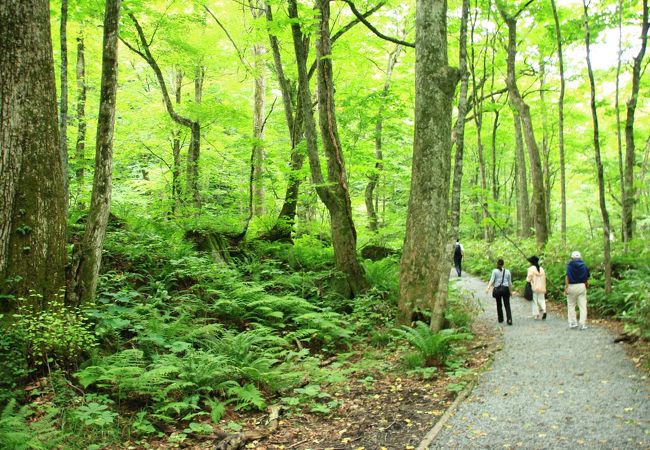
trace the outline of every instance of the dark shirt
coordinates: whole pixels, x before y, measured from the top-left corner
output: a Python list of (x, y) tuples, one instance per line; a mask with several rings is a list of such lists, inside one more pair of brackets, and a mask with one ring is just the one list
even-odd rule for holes
[(580, 260), (572, 260), (567, 264), (566, 269), (566, 273), (568, 280), (568, 284), (574, 284), (585, 283), (589, 279), (590, 275), (589, 271), (584, 261)]

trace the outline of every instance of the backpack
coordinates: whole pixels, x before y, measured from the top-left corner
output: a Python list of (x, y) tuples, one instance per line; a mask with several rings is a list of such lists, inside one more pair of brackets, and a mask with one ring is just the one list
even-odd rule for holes
[(454, 258), (459, 259), (462, 257), (462, 253), (461, 248), (459, 244), (456, 244), (455, 247), (454, 254)]

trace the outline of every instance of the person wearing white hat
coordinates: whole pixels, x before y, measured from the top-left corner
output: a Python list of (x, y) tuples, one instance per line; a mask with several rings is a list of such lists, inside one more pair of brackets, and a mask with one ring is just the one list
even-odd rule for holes
[[(586, 320), (587, 322), (587, 296), (588, 280), (590, 276), (589, 270), (578, 251), (573, 251), (571, 255), (571, 261), (566, 265), (565, 288), (565, 295), (567, 295), (567, 303), (569, 328), (575, 329), (579, 326), (581, 330), (587, 329)], [(577, 303), (580, 312), (579, 325), (576, 320), (576, 313), (575, 309)]]

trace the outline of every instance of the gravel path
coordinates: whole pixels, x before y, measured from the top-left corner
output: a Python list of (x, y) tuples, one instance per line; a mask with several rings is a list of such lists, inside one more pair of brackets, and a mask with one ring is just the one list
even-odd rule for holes
[(613, 343), (614, 336), (606, 329), (593, 326), (583, 331), (568, 329), (566, 318), (549, 313), (546, 321), (533, 320), (529, 302), (522, 298), (511, 298), (513, 326), (497, 324), (495, 301), (484, 291), (486, 282), (464, 275), (459, 281), (463, 289), (474, 293), (485, 308), (479, 320), (488, 320), (503, 330), (503, 349), (496, 354), (492, 367), (484, 373), (469, 397), (461, 404), (430, 445), (429, 449), (650, 449), (650, 384), (645, 376), (633, 366), (620, 344)]

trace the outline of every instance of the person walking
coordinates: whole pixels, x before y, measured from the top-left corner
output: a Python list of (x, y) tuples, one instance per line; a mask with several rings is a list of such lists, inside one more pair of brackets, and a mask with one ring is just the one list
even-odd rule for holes
[(531, 285), (533, 294), (532, 303), (532, 314), (534, 319), (536, 320), (540, 319), (545, 320), (547, 316), (545, 303), (546, 283), (546, 275), (544, 269), (539, 264), (539, 258), (534, 255), (527, 259), (532, 264), (527, 271), (527, 280)]
[(486, 294), (493, 287), (492, 294), (496, 301), (498, 322), (503, 323), (503, 306), (505, 308), (507, 324), (512, 326), (512, 317), (510, 305), (510, 297), (512, 293), (512, 280), (510, 271), (504, 268), (504, 260), (500, 258), (497, 262), (497, 267), (492, 272), (490, 280), (486, 288)]
[(454, 248), (454, 264), (458, 277), (461, 277), (462, 269), (462, 260), (464, 256), (464, 248), (457, 238)]
[[(567, 295), (567, 303), (569, 328), (574, 329), (580, 327), (581, 330), (587, 330), (587, 296), (588, 280), (590, 276), (589, 270), (578, 251), (573, 251), (571, 255), (571, 261), (566, 265), (565, 288), (565, 295)], [(576, 313), (575, 309), (577, 303), (580, 315), (579, 324), (576, 320)]]

